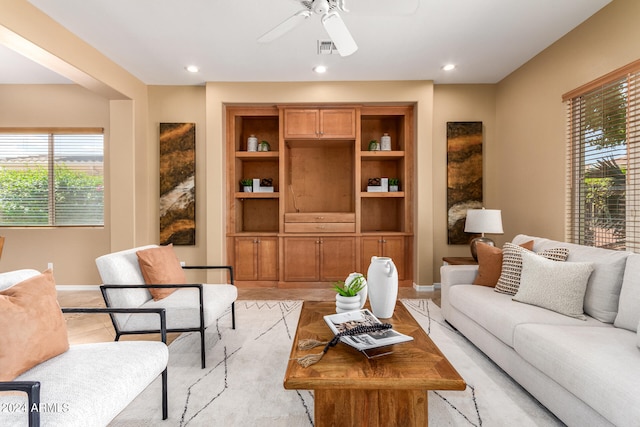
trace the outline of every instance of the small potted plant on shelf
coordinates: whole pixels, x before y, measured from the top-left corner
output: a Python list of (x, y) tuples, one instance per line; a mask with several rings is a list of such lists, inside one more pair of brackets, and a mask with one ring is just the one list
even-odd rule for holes
[(265, 140), (263, 140), (259, 143), (258, 147), (258, 151), (261, 152), (266, 152), (270, 151), (270, 147), (271, 149), (269, 142)]
[(332, 282), (332, 289), (336, 291), (336, 312), (339, 313), (361, 309), (365, 304), (367, 296), (367, 282), (364, 276), (360, 273), (352, 273), (343, 281)]
[(251, 179), (241, 179), (240, 182), (242, 189), (243, 192), (252, 192), (253, 190), (253, 180)]
[(389, 178), (388, 182), (389, 184), (389, 192), (398, 192), (399, 190), (399, 179), (397, 178)]
[(380, 145), (377, 140), (372, 140), (369, 142), (368, 149), (370, 151), (379, 151), (380, 149)]

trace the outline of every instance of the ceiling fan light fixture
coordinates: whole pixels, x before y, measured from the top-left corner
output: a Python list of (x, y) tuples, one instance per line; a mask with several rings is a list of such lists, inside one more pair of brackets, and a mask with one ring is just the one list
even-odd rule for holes
[(329, 36), (335, 45), (338, 51), (341, 56), (348, 56), (357, 51), (358, 47), (355, 41), (351, 35), (344, 22), (338, 13), (334, 11), (331, 11), (323, 15), (322, 19), (322, 23)]

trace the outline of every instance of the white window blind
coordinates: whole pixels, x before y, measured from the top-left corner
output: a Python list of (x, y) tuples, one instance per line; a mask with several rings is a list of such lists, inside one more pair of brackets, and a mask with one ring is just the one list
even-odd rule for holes
[(104, 138), (102, 129), (40, 129), (0, 128), (0, 226), (104, 226)]
[(564, 96), (568, 114), (568, 147), (567, 234), (572, 242), (584, 245), (635, 251), (640, 251), (640, 223), (637, 215), (640, 211), (640, 88), (640, 60)]

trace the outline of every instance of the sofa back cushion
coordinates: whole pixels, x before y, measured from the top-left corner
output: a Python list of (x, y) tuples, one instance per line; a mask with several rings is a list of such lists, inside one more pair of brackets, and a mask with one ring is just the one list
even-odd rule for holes
[(24, 372), (49, 359), (67, 351), (69, 346), (65, 320), (58, 304), (54, 278), (50, 269), (43, 273), (28, 278), (0, 292), (0, 381), (11, 381)]
[(640, 255), (636, 254), (631, 254), (627, 259), (620, 296), (617, 315), (614, 322), (614, 326), (630, 330), (636, 332), (640, 321)]
[[(96, 259), (96, 264), (103, 284), (116, 285), (144, 285), (145, 281), (140, 268), (138, 258), (136, 252), (146, 249), (157, 247), (157, 245), (148, 245), (104, 255)], [(129, 289), (125, 291), (116, 290), (108, 292), (109, 299), (112, 307), (138, 307), (153, 298), (147, 289), (141, 288), (139, 289)]]
[(540, 251), (554, 247), (564, 247), (569, 249), (568, 262), (591, 262), (594, 269), (589, 279), (585, 296), (584, 305), (585, 313), (605, 323), (613, 323), (616, 317), (626, 262), (631, 252), (610, 250), (580, 245), (525, 235), (517, 235), (512, 242), (518, 244), (534, 239), (534, 251)]

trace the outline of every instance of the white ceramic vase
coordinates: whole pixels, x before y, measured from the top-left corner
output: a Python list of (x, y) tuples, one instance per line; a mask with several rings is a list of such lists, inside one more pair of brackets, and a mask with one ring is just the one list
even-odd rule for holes
[(384, 319), (392, 318), (397, 298), (398, 290), (398, 275), (396, 267), (391, 258), (373, 256), (367, 273), (368, 291), (369, 299), (372, 311), (376, 317)]
[(254, 135), (250, 135), (247, 141), (247, 151), (252, 152), (256, 152), (258, 149), (258, 138)]

